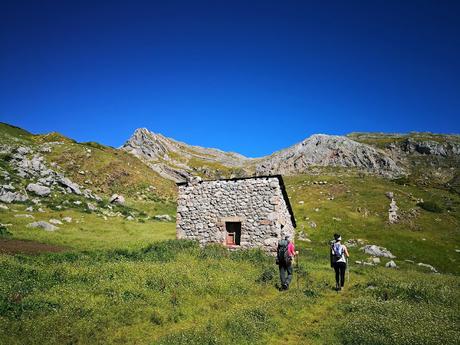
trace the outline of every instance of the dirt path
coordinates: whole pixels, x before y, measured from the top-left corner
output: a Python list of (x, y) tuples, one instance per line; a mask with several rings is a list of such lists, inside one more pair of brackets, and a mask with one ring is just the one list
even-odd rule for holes
[(70, 248), (64, 247), (51, 245), (37, 242), (33, 241), (24, 240), (6, 239), (0, 239), (0, 254), (25, 254), (34, 255), (42, 253), (49, 253), (62, 252)]

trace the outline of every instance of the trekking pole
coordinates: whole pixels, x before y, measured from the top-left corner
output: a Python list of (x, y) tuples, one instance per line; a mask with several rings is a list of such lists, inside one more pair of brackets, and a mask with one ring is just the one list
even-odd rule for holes
[(347, 276), (348, 284), (350, 283), (350, 271), (349, 258), (347, 258), (347, 267), (348, 265), (347, 269), (348, 268), (347, 272)]
[(298, 251), (294, 252), (296, 253), (297, 259), (297, 290), (299, 290), (299, 280), (300, 262), (299, 253)]

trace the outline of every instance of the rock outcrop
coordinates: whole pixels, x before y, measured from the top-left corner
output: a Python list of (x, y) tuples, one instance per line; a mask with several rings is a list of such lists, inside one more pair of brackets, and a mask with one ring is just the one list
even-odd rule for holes
[(401, 150), (407, 153), (415, 153), (425, 155), (431, 155), (447, 157), (450, 156), (460, 155), (460, 144), (453, 142), (439, 142), (431, 140), (415, 140), (411, 138), (407, 138), (398, 145)]
[(380, 175), (391, 177), (402, 175), (405, 171), (395, 163), (396, 162), (385, 153), (365, 144), (359, 143), (343, 136), (336, 136), (317, 134), (289, 148), (279, 151), (268, 157), (262, 158), (260, 163), (256, 167), (256, 173), (260, 175), (277, 174), (290, 175), (304, 172), (309, 168), (313, 166), (328, 166), (356, 168)]
[(30, 183), (26, 188), (27, 191), (32, 192), (39, 196), (47, 196), (51, 193), (51, 189), (48, 187), (40, 185), (41, 184)]
[(226, 152), (216, 149), (189, 145), (163, 136), (163, 135), (154, 133), (145, 128), (138, 128), (131, 137), (121, 148), (122, 149), (133, 154), (148, 164), (151, 168), (162, 176), (177, 182), (185, 181), (193, 175), (194, 168), (189, 165), (188, 161), (195, 158), (205, 162), (216, 163), (229, 167), (242, 167), (249, 159), (239, 154), (230, 152)]
[(377, 257), (386, 257), (392, 259), (397, 258), (390, 251), (383, 247), (380, 247), (376, 245), (367, 245), (361, 248), (361, 250), (362, 250), (367, 254)]

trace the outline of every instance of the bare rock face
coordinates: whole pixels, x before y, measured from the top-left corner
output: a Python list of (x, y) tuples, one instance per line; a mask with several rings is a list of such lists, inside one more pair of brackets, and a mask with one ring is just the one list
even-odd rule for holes
[(399, 148), (403, 151), (407, 153), (415, 153), (425, 155), (430, 155), (441, 156), (445, 157), (450, 156), (460, 155), (460, 144), (452, 142), (445, 142), (441, 143), (436, 141), (430, 140), (416, 140), (409, 138), (399, 144)]
[(310, 167), (317, 166), (349, 167), (391, 178), (404, 175), (405, 171), (387, 152), (353, 140), (349, 137), (318, 134), (314, 135), (295, 145), (265, 157), (251, 159), (235, 153), (214, 149), (188, 145), (149, 131), (144, 128), (136, 130), (130, 139), (123, 145), (122, 149), (133, 154), (144, 161), (154, 170), (164, 177), (179, 182), (187, 181), (192, 175), (196, 175), (198, 168), (189, 166), (190, 159), (198, 159), (204, 162), (217, 163), (224, 166), (241, 169), (241, 174), (249, 176), (258, 175), (258, 176), (275, 174), (290, 175), (307, 172)]
[(385, 153), (365, 144), (359, 143), (343, 136), (334, 136), (318, 134), (311, 137), (289, 148), (280, 151), (270, 156), (263, 159), (256, 167), (256, 173), (259, 175), (274, 174), (294, 174), (303, 172), (312, 166), (331, 166), (356, 168), (385, 176), (392, 177), (401, 175), (405, 172)]
[[(217, 149), (188, 145), (152, 132), (145, 128), (138, 128), (131, 137), (121, 148), (126, 151), (131, 153), (149, 164), (151, 168), (159, 173), (163, 177), (179, 182), (185, 181), (192, 176), (192, 168), (183, 162), (195, 158), (205, 161), (211, 162), (216, 162), (229, 167), (239, 167), (244, 165), (244, 163), (250, 159), (236, 153), (230, 152), (225, 152)], [(175, 157), (181, 157), (181, 160), (176, 159)]]

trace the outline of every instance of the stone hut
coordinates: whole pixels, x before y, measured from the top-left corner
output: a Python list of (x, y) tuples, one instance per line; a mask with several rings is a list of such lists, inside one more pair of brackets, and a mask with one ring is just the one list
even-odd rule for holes
[(212, 243), (220, 243), (232, 249), (259, 247), (269, 252), (276, 252), (278, 242), (285, 234), (293, 237), (296, 225), (294, 215), (286, 191), (282, 177), (278, 175), (203, 181), (199, 178), (194, 178), (186, 182), (178, 183), (178, 197), (176, 235), (178, 239), (186, 238), (199, 241), (201, 245)]

